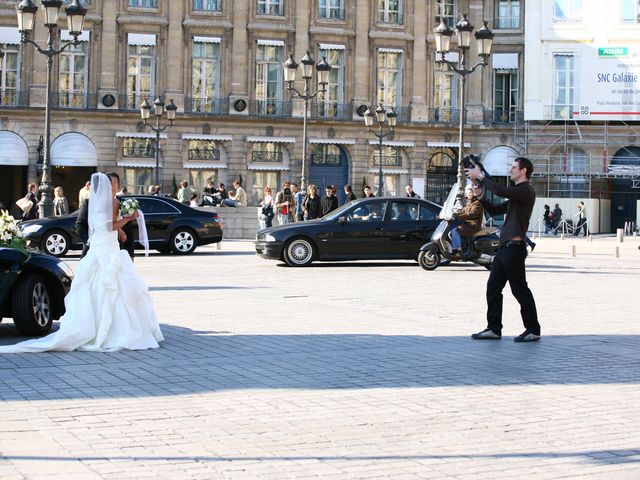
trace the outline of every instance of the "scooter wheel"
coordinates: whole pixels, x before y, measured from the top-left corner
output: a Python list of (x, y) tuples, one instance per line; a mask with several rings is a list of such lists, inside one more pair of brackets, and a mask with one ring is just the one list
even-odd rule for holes
[(439, 266), (441, 259), (440, 253), (433, 251), (421, 251), (418, 257), (418, 262), (420, 266), (424, 269), (428, 271), (435, 270)]

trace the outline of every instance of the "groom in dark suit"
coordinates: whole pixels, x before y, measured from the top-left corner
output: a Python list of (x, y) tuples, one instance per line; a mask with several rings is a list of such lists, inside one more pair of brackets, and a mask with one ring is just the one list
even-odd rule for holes
[[(84, 257), (87, 253), (89, 249), (88, 239), (89, 233), (88, 221), (89, 199), (88, 197), (80, 206), (78, 216), (76, 220), (75, 227), (76, 233), (82, 242), (83, 246), (81, 257)], [(119, 242), (121, 250), (127, 250), (133, 262), (134, 256), (134, 238), (133, 223), (129, 222), (123, 226), (122, 230), (124, 234), (124, 238), (119, 232)], [(120, 190), (120, 180), (118, 174), (114, 172), (109, 172), (105, 174), (113, 183), (114, 180), (117, 184), (117, 190)]]

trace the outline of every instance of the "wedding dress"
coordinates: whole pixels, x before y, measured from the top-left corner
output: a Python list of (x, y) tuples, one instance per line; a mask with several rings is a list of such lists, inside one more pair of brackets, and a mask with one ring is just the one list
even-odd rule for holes
[(88, 217), (89, 225), (89, 252), (77, 265), (71, 288), (65, 299), (66, 312), (60, 323), (60, 329), (45, 337), (26, 341), (13, 345), (0, 347), (0, 353), (12, 353), (80, 350), (85, 351), (110, 352), (125, 349), (135, 350), (159, 347), (159, 343), (164, 339), (159, 326), (146, 285), (136, 271), (126, 251), (120, 250), (116, 231), (112, 229), (113, 209), (113, 195), (109, 178), (101, 173), (92, 174)]

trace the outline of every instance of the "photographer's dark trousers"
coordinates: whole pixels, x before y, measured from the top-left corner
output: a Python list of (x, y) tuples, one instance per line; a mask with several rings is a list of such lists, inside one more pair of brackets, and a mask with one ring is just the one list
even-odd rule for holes
[(508, 281), (513, 295), (520, 305), (522, 317), (525, 329), (537, 335), (541, 334), (537, 316), (535, 301), (526, 281), (525, 262), (527, 255), (525, 242), (519, 241), (510, 241), (503, 244), (498, 251), (493, 261), (486, 292), (488, 308), (487, 313), (488, 328), (501, 335), (502, 325), (503, 299), (502, 291)]

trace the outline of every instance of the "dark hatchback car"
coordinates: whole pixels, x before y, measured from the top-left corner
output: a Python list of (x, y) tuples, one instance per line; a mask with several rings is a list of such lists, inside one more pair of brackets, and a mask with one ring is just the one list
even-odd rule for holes
[(418, 198), (374, 198), (355, 200), (317, 220), (287, 224), (269, 228), (258, 232), (255, 246), (257, 254), (265, 258), (284, 260), (289, 266), (305, 266), (315, 260), (329, 261), (387, 259), (417, 259), (420, 247), (428, 241), (439, 222), (437, 215), (442, 207)]
[(19, 250), (8, 248), (0, 248), (0, 322), (3, 318), (13, 318), (16, 329), (24, 336), (39, 336), (48, 333), (54, 320), (60, 318), (65, 312), (64, 298), (70, 289), (73, 277), (73, 272), (65, 262), (53, 257), (40, 253), (32, 253), (28, 255)]
[[(191, 254), (197, 246), (220, 242), (223, 236), (220, 220), (217, 213), (194, 209), (167, 197), (140, 195), (129, 195), (120, 198), (136, 198), (144, 215), (150, 247), (164, 253)], [(23, 235), (29, 241), (29, 245), (39, 248), (44, 252), (57, 257), (63, 257), (70, 249), (81, 250), (82, 244), (75, 231), (75, 224), (78, 211), (68, 215), (28, 221), (21, 224)], [(135, 232), (134, 235), (137, 240), (137, 222), (133, 222)], [(136, 241), (136, 248), (142, 248)]]

